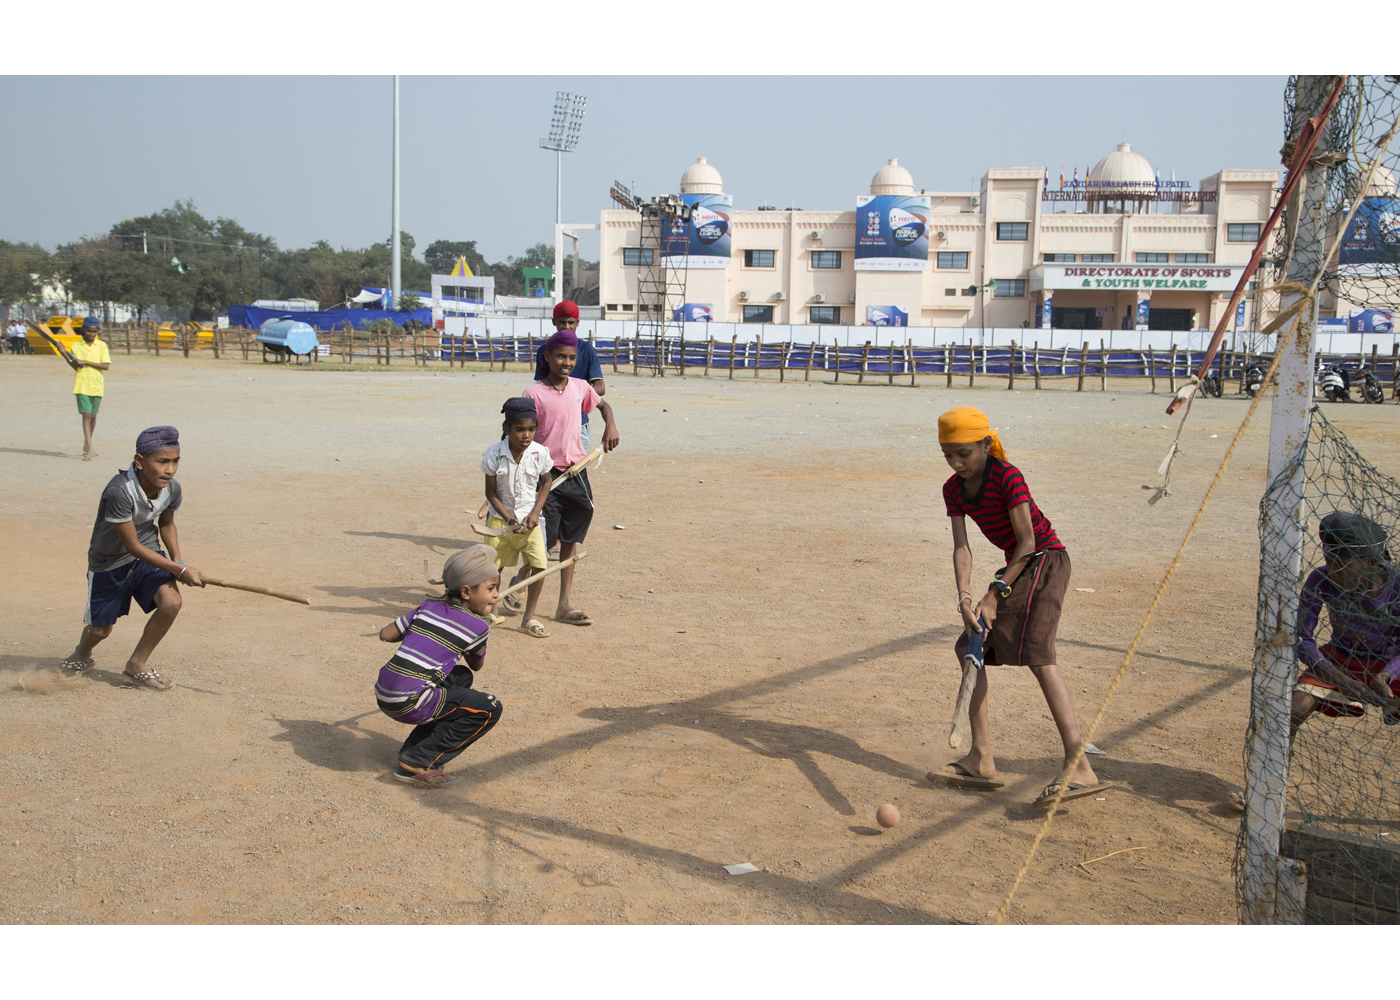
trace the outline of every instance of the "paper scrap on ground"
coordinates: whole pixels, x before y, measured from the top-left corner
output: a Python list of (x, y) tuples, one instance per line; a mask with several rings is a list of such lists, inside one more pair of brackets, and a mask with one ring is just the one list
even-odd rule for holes
[(1078, 587), (1074, 589), (1078, 592), (1089, 593), (1094, 593), (1097, 591), (1093, 588), (1086, 588)]
[(614, 525), (614, 530), (625, 530), (625, 527), (621, 525)]
[(739, 864), (727, 865), (721, 866), (731, 875), (738, 875), (756, 872), (761, 870), (750, 863), (741, 863)]
[(1092, 743), (1089, 743), (1085, 748), (1085, 754), (1107, 755), (1106, 751), (1102, 750)]

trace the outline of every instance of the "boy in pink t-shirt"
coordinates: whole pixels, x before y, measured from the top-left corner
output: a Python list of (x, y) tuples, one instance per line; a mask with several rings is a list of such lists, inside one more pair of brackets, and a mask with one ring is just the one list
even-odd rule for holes
[[(549, 450), (554, 466), (554, 477), (557, 481), (568, 468), (585, 457), (580, 438), (583, 414), (599, 411), (605, 422), (602, 445), (608, 453), (620, 444), (611, 405), (602, 399), (587, 381), (569, 376), (577, 360), (577, 335), (570, 329), (558, 330), (545, 345), (544, 357), (549, 366), (549, 374), (526, 389), (522, 395), (535, 401), (538, 425), (535, 440)], [(571, 558), (586, 536), (594, 508), (586, 469), (553, 487), (543, 510), (547, 548), (559, 540), (561, 561)], [(576, 625), (591, 625), (589, 615), (572, 605), (571, 594), (575, 565), (560, 571), (560, 593), (555, 620)]]

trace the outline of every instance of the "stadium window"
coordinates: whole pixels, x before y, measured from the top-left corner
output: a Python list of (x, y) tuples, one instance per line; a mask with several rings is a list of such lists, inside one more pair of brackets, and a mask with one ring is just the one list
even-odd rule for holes
[(1075, 255), (1071, 253), (1045, 253), (1042, 260), (1046, 263), (1071, 263), (1075, 262)]
[(965, 252), (938, 252), (936, 266), (940, 269), (949, 269), (966, 270), (968, 266), (969, 254)]
[(1137, 252), (1135, 255), (1135, 262), (1140, 263), (1169, 263), (1169, 256), (1167, 253), (1146, 252)]
[(623, 303), (621, 307), (621, 311), (628, 312), (633, 311), (633, 304), (629, 303)]
[(1083, 263), (1113, 263), (1115, 259), (1115, 254), (1084, 254), (1080, 257)]
[(945, 288), (945, 296), (955, 296), (959, 293), (957, 288)]
[(1025, 279), (998, 279), (994, 294), (995, 298), (1014, 298), (1025, 297)]
[(1000, 241), (1026, 241), (1028, 237), (1028, 222), (998, 222), (996, 226), (996, 238)]
[(771, 323), (773, 319), (774, 306), (769, 305), (744, 305), (743, 310), (743, 323)]
[(1206, 264), (1210, 263), (1210, 255), (1207, 253), (1178, 253), (1175, 257), (1176, 262), (1180, 264)]
[(1261, 223), (1229, 223), (1227, 227), (1227, 242), (1257, 243), (1260, 237)]
[(627, 247), (623, 249), (623, 266), (652, 266), (654, 258), (654, 252), (652, 248)]
[(809, 321), (814, 324), (840, 324), (840, 306), (811, 306), (809, 310)]
[(822, 250), (812, 250), (811, 255), (811, 269), (840, 269), (842, 265), (842, 251)]
[(775, 268), (775, 250), (744, 250), (744, 266), (751, 268)]
[(608, 311), (613, 312), (618, 311), (618, 304), (607, 304), (605, 308)]
[(974, 296), (976, 293), (976, 289), (973, 287), (966, 287), (961, 289), (961, 294), (964, 296)]

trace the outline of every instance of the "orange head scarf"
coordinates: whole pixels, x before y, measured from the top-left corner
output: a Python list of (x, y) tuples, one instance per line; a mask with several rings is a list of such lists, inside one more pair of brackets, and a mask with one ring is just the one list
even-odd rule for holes
[(997, 433), (990, 425), (989, 418), (979, 409), (969, 406), (961, 406), (950, 410), (941, 415), (938, 420), (939, 444), (978, 442), (991, 437), (990, 455), (1002, 461), (1007, 461), (1006, 454)]

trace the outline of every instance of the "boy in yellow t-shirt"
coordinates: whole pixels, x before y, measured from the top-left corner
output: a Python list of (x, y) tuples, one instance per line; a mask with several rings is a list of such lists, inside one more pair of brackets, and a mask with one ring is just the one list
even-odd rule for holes
[(83, 341), (72, 345), (71, 350), (74, 360), (70, 364), (76, 372), (73, 391), (81, 417), (84, 435), (83, 460), (90, 461), (95, 455), (92, 438), (104, 390), (104, 372), (110, 368), (110, 355), (107, 344), (98, 339), (99, 321), (95, 316), (87, 316), (81, 329)]

